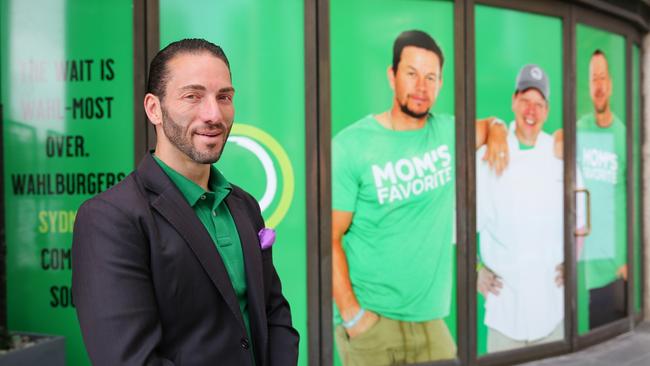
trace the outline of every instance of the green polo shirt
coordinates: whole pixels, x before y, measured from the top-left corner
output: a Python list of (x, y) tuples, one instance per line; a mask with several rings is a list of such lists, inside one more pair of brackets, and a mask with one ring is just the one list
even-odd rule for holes
[(247, 287), (244, 260), (241, 243), (235, 223), (225, 202), (225, 198), (231, 193), (232, 187), (223, 175), (212, 165), (208, 184), (209, 192), (205, 190), (161, 161), (158, 157), (154, 156), (156, 161), (180, 191), (192, 208), (210, 235), (223, 261), (233, 287), (236, 294), (249, 337), (252, 341), (250, 327), (247, 296)]

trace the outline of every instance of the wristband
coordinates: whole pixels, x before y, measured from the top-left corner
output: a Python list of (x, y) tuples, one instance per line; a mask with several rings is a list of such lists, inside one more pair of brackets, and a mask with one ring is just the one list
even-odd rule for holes
[(354, 327), (359, 321), (363, 316), (365, 313), (365, 309), (361, 308), (358, 312), (351, 320), (343, 322), (343, 327), (347, 329)]

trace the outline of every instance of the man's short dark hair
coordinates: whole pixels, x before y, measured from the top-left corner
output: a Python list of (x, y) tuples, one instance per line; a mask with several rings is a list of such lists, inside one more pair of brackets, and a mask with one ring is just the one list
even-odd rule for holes
[(606, 55), (605, 52), (600, 49), (596, 49), (592, 54), (590, 59), (592, 59), (596, 56), (601, 56), (605, 59), (608, 73), (609, 73), (609, 63)]
[(412, 46), (425, 49), (433, 52), (438, 56), (441, 70), (444, 62), (443, 53), (438, 45), (432, 37), (423, 31), (417, 30), (409, 30), (401, 33), (396, 39), (393, 46), (393, 65), (392, 63), (393, 72), (396, 73), (403, 49), (408, 46)]
[(230, 70), (229, 62), (224, 52), (221, 47), (203, 39), (183, 39), (171, 43), (157, 53), (150, 64), (147, 86), (147, 92), (157, 96), (162, 100), (165, 95), (165, 90), (169, 76), (168, 73), (167, 64), (171, 59), (180, 54), (198, 54), (203, 52), (207, 52), (217, 58), (222, 60)]

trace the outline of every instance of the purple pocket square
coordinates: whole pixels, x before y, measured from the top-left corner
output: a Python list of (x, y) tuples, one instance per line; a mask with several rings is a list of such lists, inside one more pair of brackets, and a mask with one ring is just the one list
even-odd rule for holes
[(262, 228), (258, 233), (260, 244), (261, 249), (264, 250), (269, 248), (274, 244), (276, 237), (276, 235), (275, 230), (268, 228)]

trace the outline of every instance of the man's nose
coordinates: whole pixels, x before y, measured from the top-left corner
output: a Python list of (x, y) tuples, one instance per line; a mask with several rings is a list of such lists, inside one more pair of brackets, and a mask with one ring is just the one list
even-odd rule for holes
[(221, 107), (216, 99), (210, 98), (205, 98), (202, 104), (200, 112), (200, 118), (205, 122), (219, 122), (222, 118), (222, 114)]
[(426, 80), (424, 77), (417, 77), (416, 82), (416, 89), (419, 90), (425, 90)]
[(526, 105), (525, 112), (526, 117), (536, 117), (536, 115), (537, 109), (535, 105), (531, 103), (531, 104)]

